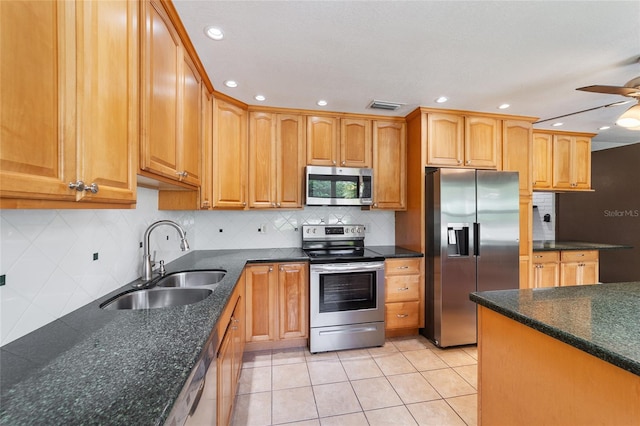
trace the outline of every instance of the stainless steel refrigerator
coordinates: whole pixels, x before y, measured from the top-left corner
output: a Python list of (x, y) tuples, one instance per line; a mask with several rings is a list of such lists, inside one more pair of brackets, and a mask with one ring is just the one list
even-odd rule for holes
[(518, 173), (467, 169), (438, 169), (426, 168), (425, 201), (426, 215), (425, 328), (420, 331), (438, 346), (445, 347), (472, 344), (477, 342), (477, 305), (469, 300), (469, 293), (477, 291), (519, 288), (519, 196)]

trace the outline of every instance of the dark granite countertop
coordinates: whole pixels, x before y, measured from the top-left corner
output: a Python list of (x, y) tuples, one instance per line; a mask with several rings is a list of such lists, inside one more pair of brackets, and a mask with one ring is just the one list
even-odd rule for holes
[(129, 288), (128, 284), (37, 330), (0, 348), (0, 423), (13, 426), (27, 424), (35, 425), (48, 424), (155, 425), (164, 423), (198, 358), (207, 339), (217, 322), (247, 262), (304, 261), (309, 260), (300, 248), (272, 249), (193, 251), (166, 265), (167, 273), (189, 270), (224, 269), (228, 272), (209, 298), (192, 305), (160, 309), (111, 311), (99, 309), (101, 303)]
[(415, 257), (423, 257), (422, 253), (414, 251), (397, 246), (367, 246), (368, 249), (377, 253), (387, 258), (392, 258)]
[(567, 241), (543, 240), (533, 240), (533, 251), (563, 251), (574, 250), (572, 251), (581, 250), (600, 250), (623, 249), (629, 249), (633, 247), (626, 245), (610, 244), (589, 242)]
[(640, 286), (640, 282), (629, 282), (563, 287), (517, 290), (503, 290), (472, 293), (470, 297), (472, 301), (610, 363), (640, 376)]
[[(101, 310), (100, 304), (130, 288), (130, 283), (27, 335), (0, 348), (0, 423), (13, 426), (25, 424), (46, 424), (157, 425), (165, 421), (230, 297), (246, 263), (307, 261), (309, 257), (299, 248), (193, 251), (166, 265), (167, 274), (178, 271), (223, 269), (228, 272), (209, 298), (195, 304), (170, 308), (143, 310)], [(422, 256), (417, 253), (391, 246), (384, 246), (384, 257)]]

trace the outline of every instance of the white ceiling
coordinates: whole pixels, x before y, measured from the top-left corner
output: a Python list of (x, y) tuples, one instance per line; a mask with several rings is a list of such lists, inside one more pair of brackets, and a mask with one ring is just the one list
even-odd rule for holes
[[(270, 106), (361, 113), (385, 114), (385, 112), (366, 108), (373, 99), (405, 103), (403, 108), (387, 114), (404, 116), (418, 106), (503, 113), (538, 117), (543, 120), (632, 98), (576, 91), (577, 87), (592, 85), (621, 85), (640, 75), (640, 1), (265, 1), (172, 0), (216, 90), (252, 105), (260, 104), (253, 96), (263, 94), (267, 99), (263, 104)], [(605, 108), (535, 125), (534, 128), (549, 128), (557, 120), (565, 123), (556, 129), (599, 133), (593, 140), (594, 150), (640, 141), (640, 132), (615, 127), (615, 119), (634, 103)], [(205, 37), (203, 29), (211, 24), (224, 30), (225, 39), (217, 42)], [(232, 79), (238, 82), (238, 88), (228, 89), (222, 82)], [(435, 99), (442, 94), (450, 99), (446, 104), (436, 104)], [(327, 99), (328, 105), (324, 109), (315, 105), (318, 99)], [(497, 105), (508, 102), (512, 108), (499, 112)], [(610, 125), (612, 129), (599, 131), (603, 125)]]

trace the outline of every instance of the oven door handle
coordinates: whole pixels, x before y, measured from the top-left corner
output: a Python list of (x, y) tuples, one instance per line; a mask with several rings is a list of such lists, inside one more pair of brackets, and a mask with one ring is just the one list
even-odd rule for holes
[(311, 265), (311, 272), (336, 272), (355, 271), (359, 271), (380, 270), (384, 269), (384, 263), (381, 262), (377, 263), (366, 263), (353, 263), (337, 264), (315, 265)]

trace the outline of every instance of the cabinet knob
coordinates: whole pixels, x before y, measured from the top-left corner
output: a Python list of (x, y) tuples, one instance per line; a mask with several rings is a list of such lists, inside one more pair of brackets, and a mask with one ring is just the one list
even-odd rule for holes
[(335, 160), (333, 160), (332, 163), (334, 165), (336, 165), (337, 164)]
[(378, 207), (378, 203), (374, 203), (373, 206), (373, 207), (377, 208)]
[(471, 163), (471, 160), (467, 160), (466, 163), (468, 165), (472, 164)]
[(279, 269), (280, 271), (284, 271), (284, 266), (280, 266)]
[(462, 164), (462, 162), (463, 161), (459, 160), (458, 159), (457, 164), (461, 165), (459, 164)]
[(176, 173), (179, 177), (180, 179), (185, 178), (189, 175), (188, 174), (186, 171), (179, 171), (181, 172), (176, 172)]
[(279, 209), (281, 207), (281, 203), (276, 203), (276, 205)]
[(244, 207), (246, 207), (247, 203), (245, 202), (243, 202), (242, 205)]
[(271, 205), (272, 207), (276, 207), (276, 203), (273, 203), (272, 201)]
[(204, 200), (202, 203), (203, 208), (204, 207), (208, 207), (210, 206), (210, 202), (208, 200)]
[(342, 165), (344, 165), (342, 166), (346, 165), (346, 161), (342, 161), (341, 164)]
[(269, 268), (268, 272), (272, 272), (273, 271), (273, 267), (269, 267)]
[(88, 191), (94, 194), (98, 192), (99, 190), (99, 186), (95, 183), (93, 183), (88, 186), (81, 180), (77, 180), (79, 181), (69, 183), (68, 186), (71, 189), (76, 189), (76, 191), (80, 192), (84, 191)]

